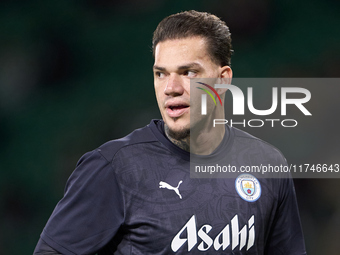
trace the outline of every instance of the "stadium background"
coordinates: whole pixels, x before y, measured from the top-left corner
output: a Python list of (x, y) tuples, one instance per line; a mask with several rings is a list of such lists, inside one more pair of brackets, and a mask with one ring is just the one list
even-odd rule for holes
[[(1, 0), (0, 5), (0, 254), (31, 254), (42, 230), (55, 205), (62, 196), (65, 183), (80, 156), (108, 140), (121, 137), (136, 128), (148, 124), (151, 118), (159, 118), (153, 87), (151, 43), (152, 33), (159, 21), (167, 15), (189, 9), (212, 12), (226, 21), (231, 29), (235, 53), (232, 60), (233, 75), (240, 77), (339, 77), (340, 61), (340, 2), (336, 0), (295, 1), (243, 0), (232, 1), (212, 0), (208, 1), (126, 0), (47, 1)], [(340, 218), (339, 179), (298, 179), (296, 185), (308, 254), (339, 254)], [(330, 160), (340, 163), (338, 123), (331, 118), (339, 114), (339, 94), (332, 93), (325, 95), (312, 94), (313, 109), (325, 114), (303, 133), (314, 132), (313, 141), (302, 140), (299, 133), (289, 134), (284, 132), (268, 137), (259, 137), (270, 142), (282, 150), (289, 161), (302, 155), (307, 159)]]

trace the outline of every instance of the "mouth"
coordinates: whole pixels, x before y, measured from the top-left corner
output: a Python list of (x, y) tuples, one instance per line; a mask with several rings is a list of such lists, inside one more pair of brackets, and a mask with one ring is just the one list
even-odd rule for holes
[(170, 104), (166, 107), (166, 111), (169, 117), (176, 118), (180, 117), (181, 116), (189, 110), (189, 105), (183, 104)]

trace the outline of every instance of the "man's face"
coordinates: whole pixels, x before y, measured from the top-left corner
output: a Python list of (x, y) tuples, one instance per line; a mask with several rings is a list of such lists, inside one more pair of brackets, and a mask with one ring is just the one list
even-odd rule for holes
[(168, 40), (158, 43), (155, 49), (155, 61), (153, 69), (154, 75), (154, 83), (157, 101), (164, 122), (169, 127), (170, 133), (176, 134), (176, 139), (184, 138), (190, 131), (190, 78), (218, 78), (224, 75), (227, 68), (231, 72), (230, 67), (221, 67), (213, 62), (207, 51), (205, 38), (199, 37), (190, 37), (182, 39)]

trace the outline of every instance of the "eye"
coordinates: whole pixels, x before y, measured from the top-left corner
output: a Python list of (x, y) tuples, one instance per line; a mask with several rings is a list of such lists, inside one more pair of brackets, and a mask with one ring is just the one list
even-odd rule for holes
[(164, 78), (165, 74), (162, 72), (156, 71), (155, 74), (156, 77), (160, 78)]
[(197, 73), (197, 71), (192, 70), (188, 70), (184, 72), (184, 75), (189, 77), (190, 78), (196, 77)]

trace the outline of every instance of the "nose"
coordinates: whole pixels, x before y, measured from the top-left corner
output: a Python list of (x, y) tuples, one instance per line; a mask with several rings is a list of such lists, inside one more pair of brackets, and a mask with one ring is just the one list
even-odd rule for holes
[(164, 93), (169, 96), (175, 96), (182, 95), (184, 92), (183, 82), (179, 74), (170, 74), (165, 88)]

